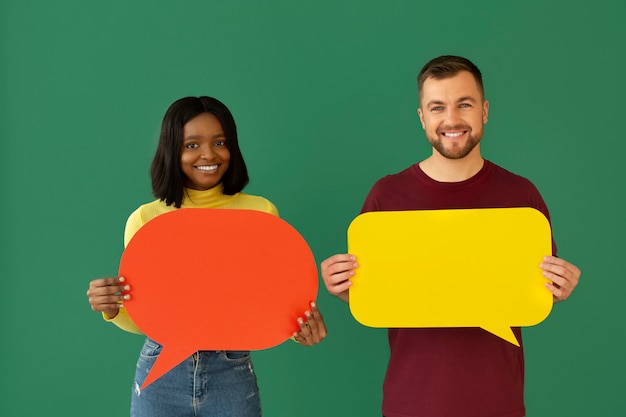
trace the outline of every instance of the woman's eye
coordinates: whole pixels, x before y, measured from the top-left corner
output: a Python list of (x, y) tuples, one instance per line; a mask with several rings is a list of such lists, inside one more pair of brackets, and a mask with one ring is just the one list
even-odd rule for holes
[(218, 147), (222, 147), (226, 146), (226, 141), (220, 140), (221, 141), (216, 141), (214, 144), (214, 146)]
[(195, 143), (189, 143), (184, 145), (185, 147), (185, 148), (189, 149), (193, 149), (199, 146)]

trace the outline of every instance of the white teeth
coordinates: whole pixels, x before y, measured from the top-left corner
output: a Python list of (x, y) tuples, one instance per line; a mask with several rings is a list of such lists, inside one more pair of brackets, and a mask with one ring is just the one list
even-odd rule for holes
[(196, 168), (202, 171), (209, 171), (216, 170), (218, 167), (218, 165), (207, 165), (203, 166), (196, 166)]
[(464, 132), (458, 132), (454, 133), (450, 132), (446, 132), (445, 131), (444, 136), (449, 137), (458, 137), (462, 135), (463, 135)]

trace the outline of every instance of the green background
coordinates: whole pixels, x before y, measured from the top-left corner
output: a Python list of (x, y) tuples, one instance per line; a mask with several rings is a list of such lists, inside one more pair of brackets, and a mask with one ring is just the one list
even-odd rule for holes
[[(212, 95), (224, 101), (234, 113), (252, 180), (246, 191), (269, 198), (308, 241), (318, 261), (346, 249), (345, 232), (375, 179), (400, 170), (430, 154), (416, 114), (415, 76), (426, 60), (442, 54), (466, 55), (482, 69), (491, 112), (482, 148), (485, 157), (535, 182), (550, 208), (560, 256), (575, 262), (583, 271), (581, 283), (571, 299), (556, 307), (547, 321), (525, 331), (527, 366), (526, 402), (529, 416), (625, 416), (624, 277), (621, 267), (625, 236), (624, 135), (626, 4), (622, 1), (385, 1), (242, 1), (2, 0), (0, 7), (0, 113), (2, 201), (2, 320), (0, 416), (127, 416), (133, 372), (142, 338), (118, 330), (90, 310), (85, 293), (91, 278), (115, 275), (121, 253), (124, 220), (138, 205), (151, 200), (148, 171), (164, 110), (176, 99), (188, 95)], [(323, 344), (307, 349), (290, 342), (254, 355), (266, 416), (380, 416), (381, 386), (388, 354), (385, 330), (364, 328), (352, 319), (347, 307), (321, 288), (318, 301), (330, 331)]]

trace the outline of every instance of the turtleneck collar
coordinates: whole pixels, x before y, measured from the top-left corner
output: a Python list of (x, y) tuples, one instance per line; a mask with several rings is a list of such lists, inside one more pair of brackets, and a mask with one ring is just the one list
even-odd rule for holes
[(235, 198), (237, 194), (233, 195), (227, 195), (223, 194), (223, 184), (220, 184), (208, 190), (203, 191), (185, 188), (181, 208), (199, 207), (208, 208), (222, 206)]

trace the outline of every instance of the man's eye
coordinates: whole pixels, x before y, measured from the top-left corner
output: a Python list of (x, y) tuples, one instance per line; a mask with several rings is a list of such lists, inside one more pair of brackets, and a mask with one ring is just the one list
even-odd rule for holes
[(443, 109), (443, 107), (441, 106), (436, 106), (431, 108), (431, 111), (436, 112), (442, 111)]
[(471, 104), (467, 103), (461, 103), (459, 107), (464, 108), (470, 108), (471, 106)]

